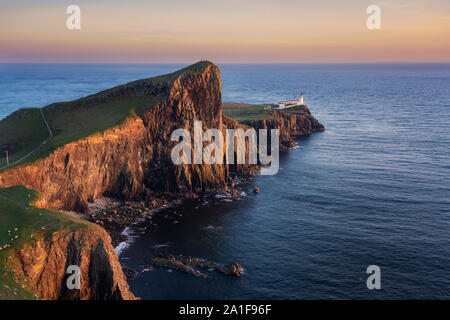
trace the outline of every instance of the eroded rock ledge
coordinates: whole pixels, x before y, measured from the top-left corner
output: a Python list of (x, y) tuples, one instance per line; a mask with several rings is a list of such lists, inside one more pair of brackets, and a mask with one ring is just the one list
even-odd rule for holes
[(158, 255), (152, 259), (152, 264), (153, 266), (169, 268), (172, 269), (197, 276), (201, 276), (210, 280), (210, 276), (199, 271), (194, 268), (199, 268), (212, 270), (231, 276), (240, 277), (243, 273), (243, 268), (238, 264), (223, 264), (208, 260), (199, 258), (180, 255)]
[[(14, 250), (12, 257), (20, 266), (19, 270), (29, 280), (29, 284), (39, 298), (54, 300), (86, 300), (90, 299), (99, 300), (132, 300), (137, 299), (130, 291), (116, 254), (112, 246), (110, 237), (103, 229), (97, 226), (90, 226), (73, 231), (63, 230), (53, 233), (51, 238), (32, 241), (21, 249)], [(80, 267), (81, 277), (81, 290), (69, 290), (66, 284), (68, 275), (66, 271), (69, 265), (75, 265)]]
[[(176, 143), (169, 140), (174, 129), (184, 128), (193, 132), (193, 120), (202, 120), (204, 129), (213, 128), (221, 129), (241, 127), (238, 123), (222, 115), (220, 71), (213, 63), (205, 63), (202, 71), (181, 73), (172, 82), (159, 84), (158, 90), (164, 92), (156, 104), (145, 108), (118, 126), (65, 145), (57, 149), (47, 157), (36, 161), (31, 164), (15, 167), (0, 174), (0, 187), (5, 187), (22, 184), (41, 192), (36, 206), (60, 210), (84, 212), (88, 210), (88, 203), (106, 193), (123, 200), (141, 199), (145, 194), (145, 190), (149, 189), (155, 192), (188, 193), (199, 193), (211, 191), (224, 191), (231, 180), (229, 174), (233, 171), (243, 174), (254, 172), (254, 166), (238, 165), (234, 166), (220, 165), (174, 165), (171, 160), (171, 150)], [(146, 88), (151, 82), (137, 81), (120, 90), (116, 90), (111, 93), (130, 96), (137, 95), (153, 94), (153, 90)], [(109, 98), (108, 93), (104, 93), (102, 101)], [(94, 103), (92, 99), (85, 103)]]
[(256, 129), (278, 129), (280, 133), (280, 148), (284, 150), (295, 145), (294, 139), (298, 137), (309, 135), (314, 132), (321, 132), (325, 130), (324, 126), (313, 116), (306, 105), (302, 105), (289, 109), (290, 113), (284, 110), (273, 110), (271, 116), (272, 114), (273, 119), (255, 120), (242, 121), (241, 123), (245, 124)]

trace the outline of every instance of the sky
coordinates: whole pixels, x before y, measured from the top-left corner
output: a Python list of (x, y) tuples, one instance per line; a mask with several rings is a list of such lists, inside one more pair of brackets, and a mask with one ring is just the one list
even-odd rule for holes
[[(0, 62), (88, 63), (184, 63), (207, 59), (217, 63), (351, 63), (374, 62), (450, 62), (450, 0), (400, 0), (396, 1), (380, 0), (317, 0), (313, 1), (291, 0), (122, 0), (101, 0), (97, 1), (77, 0), (0, 0)], [(369, 30), (365, 24), (369, 16), (365, 11), (369, 5), (378, 5), (381, 10), (381, 30)], [(81, 30), (69, 30), (65, 25), (70, 15), (66, 13), (67, 6), (77, 4), (81, 10)]]

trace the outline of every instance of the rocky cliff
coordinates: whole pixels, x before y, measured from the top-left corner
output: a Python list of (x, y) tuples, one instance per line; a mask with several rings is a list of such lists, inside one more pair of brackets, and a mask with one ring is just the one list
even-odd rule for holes
[(185, 128), (193, 132), (193, 120), (202, 120), (204, 129), (215, 128), (223, 131), (227, 127), (239, 127), (235, 121), (222, 116), (220, 71), (213, 63), (203, 62), (198, 70), (179, 73), (162, 81), (138, 81), (109, 90), (97, 97), (83, 99), (80, 103), (84, 106), (106, 101), (117, 96), (153, 95), (158, 98), (156, 103), (139, 110), (120, 125), (104, 131), (62, 146), (43, 159), (38, 160), (30, 164), (13, 168), (0, 174), (0, 187), (5, 187), (22, 184), (39, 191), (41, 195), (36, 205), (43, 207), (83, 212), (87, 210), (87, 203), (105, 193), (127, 200), (142, 197), (146, 190), (182, 193), (217, 191), (223, 191), (230, 181), (229, 174), (230, 170), (241, 172), (251, 171), (250, 166), (238, 166), (231, 168), (225, 165), (183, 165), (177, 166), (172, 163), (170, 155), (175, 142), (170, 141), (171, 132), (179, 128)]
[(242, 121), (242, 123), (255, 128), (256, 129), (278, 129), (280, 134), (280, 148), (285, 149), (295, 144), (292, 139), (301, 136), (309, 135), (313, 132), (320, 132), (325, 130), (324, 126), (313, 116), (307, 106), (303, 105), (284, 110), (272, 110), (271, 119)]
[[(74, 110), (78, 107), (94, 107), (98, 103), (105, 103), (114, 98), (149, 96), (151, 103), (135, 111), (121, 124), (59, 147), (46, 157), (27, 164), (15, 167), (0, 173), (0, 187), (23, 185), (39, 191), (40, 196), (34, 204), (39, 207), (82, 212), (88, 211), (88, 203), (106, 193), (125, 200), (144, 198), (151, 192), (166, 192), (186, 195), (211, 191), (224, 192), (232, 182), (231, 172), (243, 175), (257, 172), (256, 165), (197, 165), (193, 164), (173, 165), (171, 158), (171, 152), (176, 143), (170, 140), (173, 130), (183, 128), (193, 133), (194, 120), (202, 120), (203, 132), (209, 128), (219, 129), (224, 133), (227, 128), (246, 128), (240, 124), (222, 114), (220, 70), (213, 63), (201, 62), (196, 67), (152, 80), (140, 80), (80, 100), (71, 106)], [(102, 228), (93, 227), (74, 231), (61, 230), (53, 233), (51, 238), (31, 242), (15, 254), (22, 273), (30, 280), (35, 292), (43, 299), (135, 299), (130, 292), (109, 237)], [(288, 145), (292, 137), (323, 130), (323, 126), (312, 116), (308, 109), (305, 107), (294, 114), (275, 110), (272, 119), (247, 122), (256, 129), (280, 129), (282, 145)], [(66, 279), (65, 269), (72, 264), (81, 266), (82, 287), (78, 292), (68, 291), (64, 284)], [(44, 112), (52, 112), (51, 106)]]
[[(21, 273), (27, 281), (27, 285), (36, 294), (38, 298), (55, 300), (60, 299), (82, 299), (112, 300), (123, 299), (132, 300), (136, 298), (130, 291), (109, 236), (102, 228), (95, 226), (84, 226), (74, 230), (62, 230), (55, 232), (48, 238), (43, 237), (29, 242), (20, 249), (13, 249), (10, 264), (15, 264), (11, 269), (17, 273)], [(69, 276), (66, 271), (70, 265), (80, 266), (81, 285), (79, 289), (69, 289), (66, 283)]]

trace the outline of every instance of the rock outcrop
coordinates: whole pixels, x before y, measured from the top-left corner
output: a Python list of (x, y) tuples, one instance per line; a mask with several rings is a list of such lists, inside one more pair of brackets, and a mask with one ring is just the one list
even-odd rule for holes
[[(213, 63), (201, 62), (196, 67), (152, 80), (140, 80), (105, 91), (97, 95), (78, 100), (72, 107), (87, 107), (119, 97), (151, 96), (153, 103), (132, 113), (122, 124), (57, 148), (49, 155), (32, 163), (11, 168), (0, 173), (0, 187), (22, 185), (39, 191), (40, 195), (35, 206), (69, 211), (88, 212), (88, 204), (105, 193), (124, 200), (145, 199), (146, 195), (157, 192), (190, 195), (206, 192), (225, 192), (233, 182), (232, 176), (236, 174), (243, 175), (255, 173), (259, 168), (255, 165), (184, 164), (174, 165), (171, 158), (171, 151), (177, 142), (171, 141), (171, 134), (176, 129), (187, 129), (192, 134), (195, 120), (202, 120), (203, 132), (212, 127), (224, 133), (227, 129), (246, 128), (240, 124), (222, 114), (220, 70)], [(72, 231), (62, 230), (53, 233), (50, 239), (35, 240), (20, 250), (15, 249), (15, 255), (20, 263), (23, 275), (30, 280), (37, 295), (44, 299), (135, 299), (129, 288), (108, 235), (100, 226)], [(323, 126), (312, 116), (308, 109), (304, 108), (295, 114), (274, 110), (274, 119), (269, 120), (251, 121), (247, 124), (257, 129), (280, 129), (282, 146), (288, 146), (294, 136), (304, 135), (323, 130)], [(194, 271), (192, 267), (183, 268), (187, 265), (211, 268), (230, 275), (241, 276), (242, 268), (238, 265), (222, 265), (193, 258), (178, 257), (158, 261), (160, 265), (164, 264), (177, 265), (182, 269)], [(79, 265), (81, 269), (81, 289), (77, 291), (67, 290), (65, 269), (70, 265)], [(47, 112), (51, 112), (53, 106), (49, 106)]]
[[(20, 267), (14, 272), (21, 272), (29, 281), (29, 285), (40, 299), (61, 300), (91, 299), (98, 300), (117, 300), (121, 299), (132, 300), (136, 298), (130, 291), (108, 234), (101, 228), (97, 226), (79, 228), (73, 231), (65, 230), (54, 232), (50, 238), (44, 238), (33, 240), (20, 249), (14, 249), (12, 256), (18, 263)], [(80, 289), (69, 289), (66, 284), (67, 280), (70, 275), (66, 273), (67, 269), (71, 265), (80, 267), (81, 283)]]
[(297, 137), (309, 135), (314, 132), (320, 132), (325, 130), (324, 126), (313, 116), (307, 106), (304, 105), (291, 108), (289, 112), (281, 110), (273, 110), (271, 115), (273, 119), (243, 121), (242, 123), (257, 129), (279, 129), (280, 137), (280, 146), (283, 150), (295, 144), (292, 139)]
[[(218, 67), (208, 62), (201, 62), (194, 71), (179, 72), (160, 80), (140, 80), (105, 91), (95, 96), (82, 99), (77, 103), (84, 107), (107, 101), (116, 97), (148, 95), (155, 98), (155, 104), (146, 107), (130, 116), (125, 122), (118, 126), (62, 146), (45, 158), (36, 161), (31, 164), (19, 166), (0, 173), (0, 187), (7, 187), (22, 184), (39, 191), (41, 195), (36, 205), (40, 207), (81, 212), (86, 212), (88, 208), (87, 203), (106, 193), (125, 200), (139, 198), (146, 188), (156, 192), (189, 193), (199, 193), (211, 191), (223, 192), (231, 182), (230, 171), (242, 174), (254, 173), (257, 169), (255, 165), (198, 165), (194, 164), (174, 165), (171, 159), (171, 151), (176, 143), (170, 140), (173, 130), (183, 128), (192, 133), (194, 120), (202, 120), (203, 132), (212, 127), (225, 133), (226, 128), (243, 128), (242, 125), (222, 114), (220, 71)], [(287, 147), (292, 143), (292, 137), (309, 134), (315, 131), (322, 131), (323, 127), (311, 114), (305, 105), (293, 114), (275, 110), (272, 116), (276, 119), (250, 121), (246, 124), (258, 129), (280, 129), (281, 146)]]
[(231, 276), (238, 277), (242, 276), (244, 271), (242, 267), (238, 264), (223, 264), (208, 260), (199, 258), (180, 255), (175, 256), (175, 255), (160, 255), (152, 258), (152, 265), (159, 267), (171, 268), (172, 269), (197, 276), (201, 276), (207, 278), (212, 278), (208, 275), (204, 274), (199, 271), (194, 269), (195, 267), (205, 269), (212, 270)]
[(89, 106), (116, 96), (151, 95), (159, 97), (156, 104), (149, 106), (135, 114), (118, 126), (62, 146), (45, 158), (29, 164), (10, 169), (0, 174), (0, 187), (5, 187), (22, 184), (40, 192), (40, 197), (36, 203), (37, 206), (55, 209), (83, 212), (88, 210), (87, 203), (105, 193), (127, 200), (139, 198), (146, 188), (155, 191), (183, 193), (195, 193), (211, 191), (224, 191), (230, 181), (229, 174), (231, 170), (243, 173), (254, 171), (254, 166), (239, 165), (232, 168), (225, 165), (173, 165), (171, 158), (171, 150), (176, 143), (169, 140), (174, 129), (184, 128), (193, 133), (193, 120), (201, 120), (204, 131), (212, 127), (223, 131), (228, 127), (240, 127), (238, 123), (222, 115), (220, 71), (214, 64), (202, 61), (200, 69), (195, 72), (189, 71), (177, 74), (171, 81), (156, 81), (141, 80), (106, 91), (98, 97), (82, 99), (79, 103)]

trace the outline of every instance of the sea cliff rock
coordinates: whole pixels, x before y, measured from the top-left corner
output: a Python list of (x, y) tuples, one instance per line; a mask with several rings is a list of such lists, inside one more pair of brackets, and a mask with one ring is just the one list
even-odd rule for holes
[(87, 211), (87, 201), (98, 197), (106, 191), (110, 191), (120, 198), (128, 198), (138, 193), (142, 187), (144, 161), (146, 161), (145, 146), (142, 140), (145, 130), (142, 120), (138, 118), (132, 118), (119, 126), (77, 141), (67, 144), (56, 150), (46, 158), (38, 160), (31, 164), (17, 167), (0, 174), (0, 186), (3, 187), (23, 184), (40, 192), (40, 196), (34, 205), (41, 207), (63, 210), (83, 212)]
[[(23, 185), (39, 191), (39, 197), (34, 204), (39, 207), (70, 211), (89, 212), (88, 203), (105, 194), (124, 200), (144, 200), (154, 193), (173, 193), (196, 198), (198, 193), (218, 192), (225, 193), (229, 186), (233, 186), (232, 176), (254, 174), (259, 168), (255, 165), (221, 165), (193, 164), (173, 165), (170, 152), (176, 143), (169, 138), (175, 129), (186, 129), (192, 133), (195, 119), (202, 121), (203, 131), (212, 128), (221, 130), (243, 128), (244, 126), (222, 114), (220, 71), (213, 63), (203, 62), (198, 70), (179, 73), (159, 81), (140, 80), (108, 90), (92, 98), (81, 99), (73, 107), (89, 107), (116, 97), (153, 96), (155, 102), (132, 114), (121, 124), (64, 145), (44, 158), (0, 172), (0, 187)], [(53, 233), (50, 239), (35, 240), (21, 249), (15, 249), (15, 256), (20, 263), (23, 275), (30, 280), (38, 296), (44, 299), (135, 299), (129, 289), (109, 237), (103, 229), (96, 227), (82, 230), (62, 230)], [(305, 107), (296, 114), (291, 114), (281, 111), (274, 111), (273, 119), (253, 121), (245, 123), (257, 129), (280, 129), (282, 146), (288, 146), (292, 141), (292, 137), (308, 134), (314, 131), (322, 131), (323, 127)], [(226, 274), (241, 276), (243, 269), (237, 265), (223, 265), (192, 259), (161, 259), (160, 263), (183, 266), (189, 264), (210, 267)], [(81, 267), (81, 289), (77, 292), (67, 290), (65, 269), (72, 264)]]
[[(39, 207), (82, 212), (88, 211), (88, 203), (106, 193), (124, 200), (141, 199), (145, 190), (186, 194), (193, 194), (207, 192), (224, 192), (231, 183), (230, 173), (237, 173), (243, 175), (255, 173), (258, 169), (255, 165), (245, 165), (194, 164), (174, 165), (171, 159), (171, 151), (177, 142), (171, 141), (170, 137), (174, 130), (183, 128), (192, 133), (195, 119), (202, 121), (203, 132), (212, 127), (221, 130), (225, 136), (225, 129), (245, 128), (242, 125), (222, 114), (220, 71), (218, 67), (208, 62), (202, 62), (199, 70), (195, 72), (182, 72), (166, 81), (158, 81), (140, 80), (108, 90), (92, 98), (81, 99), (79, 104), (95, 107), (95, 103), (104, 102), (114, 97), (151, 95), (157, 102), (133, 114), (120, 125), (67, 144), (55, 150), (48, 156), (33, 163), (12, 168), (0, 173), (0, 187), (23, 185), (40, 191), (40, 197), (36, 203)], [(280, 129), (281, 147), (286, 148), (292, 145), (292, 138), (316, 131), (323, 131), (323, 127), (311, 114), (307, 107), (303, 106), (293, 114), (278, 110), (273, 111), (273, 119), (250, 121), (246, 124), (258, 129)]]
[(229, 171), (248, 173), (256, 170), (254, 166), (238, 165), (231, 168), (225, 165), (197, 165), (193, 164), (173, 165), (171, 158), (171, 151), (176, 142), (169, 140), (174, 129), (184, 128), (193, 133), (193, 120), (201, 120), (204, 131), (210, 128), (216, 128), (223, 131), (227, 128), (241, 126), (236, 122), (222, 115), (220, 71), (213, 63), (205, 63), (201, 72), (186, 72), (179, 75), (172, 81), (155, 84), (150, 81), (139, 81), (108, 91), (97, 98), (84, 100), (79, 103), (96, 105), (96, 99), (107, 100), (110, 96), (139, 95), (151, 94), (157, 96), (159, 102), (140, 111), (139, 115), (133, 115), (120, 125), (65, 145), (57, 149), (48, 156), (33, 163), (12, 168), (0, 174), (0, 187), (5, 187), (23, 184), (40, 192), (40, 197), (36, 203), (36, 206), (62, 210), (85, 212), (89, 209), (87, 203), (106, 193), (124, 200), (139, 199), (146, 188), (155, 191), (182, 193), (198, 193), (212, 191), (224, 192), (230, 182)]
[[(27, 244), (23, 248), (14, 250), (12, 255), (19, 263), (19, 271), (28, 279), (33, 290), (39, 298), (53, 300), (61, 299), (62, 300), (72, 299), (118, 300), (122, 299), (131, 300), (137, 299), (130, 291), (109, 236), (104, 230), (96, 226), (81, 228), (75, 231), (63, 230), (54, 232), (50, 238), (35, 240)], [(81, 281), (81, 286), (79, 290), (75, 289), (69, 290), (66, 284), (69, 275), (65, 272), (70, 264), (80, 267)]]
[(289, 148), (295, 145), (293, 138), (309, 135), (313, 132), (320, 132), (325, 130), (324, 126), (313, 116), (306, 105), (298, 106), (289, 109), (289, 111), (283, 110), (273, 110), (271, 115), (273, 119), (255, 120), (242, 121), (242, 123), (257, 129), (279, 129), (280, 137), (280, 146), (283, 150)]

